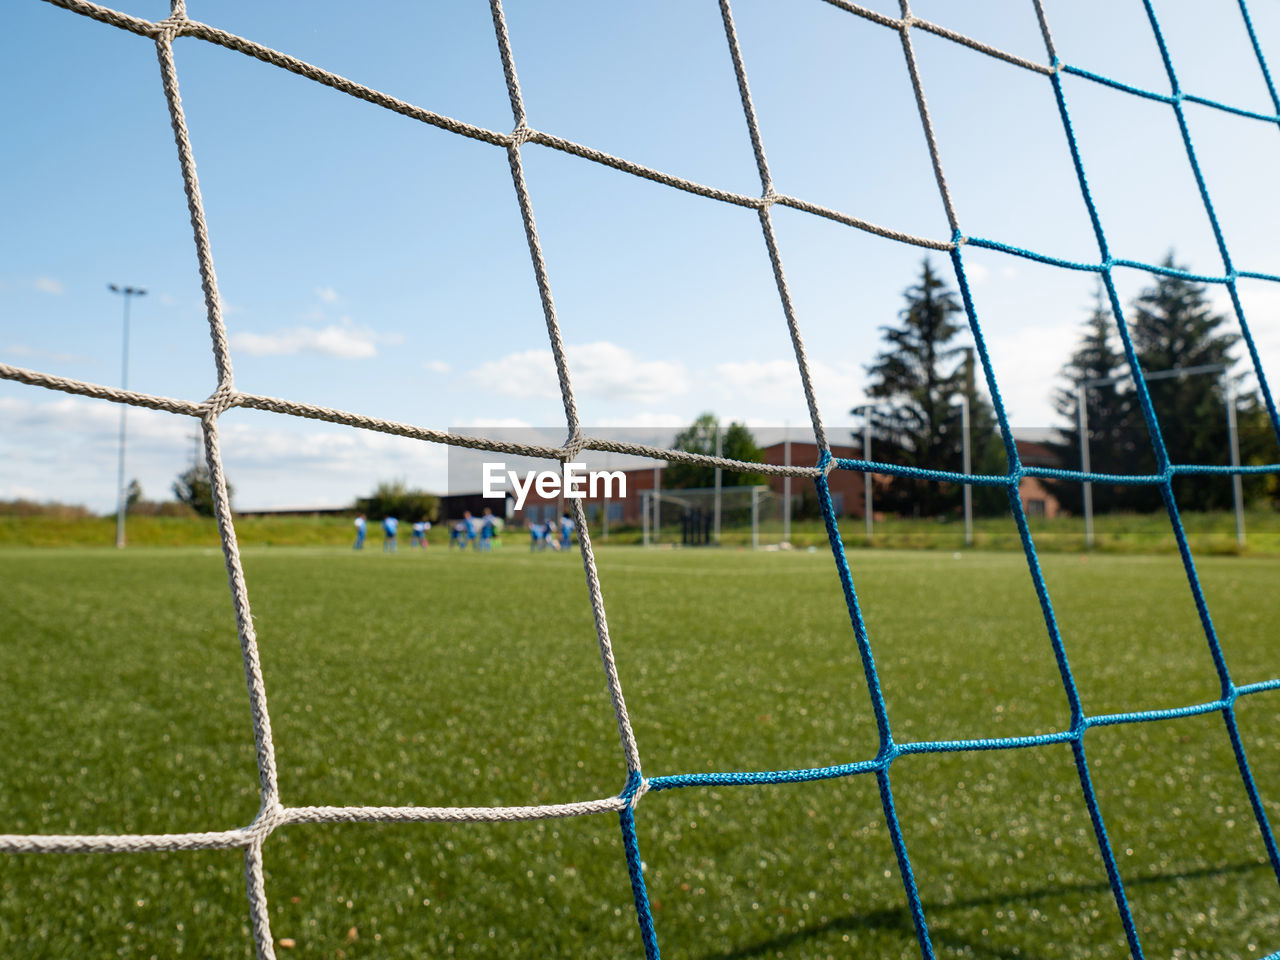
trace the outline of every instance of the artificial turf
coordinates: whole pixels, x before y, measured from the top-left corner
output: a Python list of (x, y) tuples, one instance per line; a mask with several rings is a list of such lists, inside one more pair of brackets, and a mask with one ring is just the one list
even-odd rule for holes
[[(621, 790), (626, 776), (577, 555), (531, 554), (509, 546), (490, 555), (306, 548), (245, 551), (285, 805), (511, 805), (593, 799)], [(249, 707), (220, 551), (198, 549), (0, 550), (0, 833), (146, 833), (230, 828), (249, 822), (259, 806)], [(597, 554), (614, 649), (646, 776), (823, 766), (875, 757), (878, 742), (864, 676), (830, 553), (609, 549)], [(284, 957), (643, 956), (616, 814), (532, 824), (296, 825), (276, 830), (264, 847), (273, 934)], [(669, 789), (643, 796), (635, 812), (658, 939), (665, 957), (892, 957), (920, 955), (873, 775), (797, 784)], [(943, 957), (1125, 957), (1127, 948), (1067, 743), (1028, 749), (901, 756), (889, 776), (935, 950)], [(1240, 780), (1221, 714), (1090, 729), (1083, 745), (1147, 957), (1247, 957), (1280, 950), (1280, 891)], [(1024, 559), (1016, 553), (852, 552), (853, 572), (896, 741), (1018, 736), (1067, 729), (1068, 706)], [(19, 957), (252, 956), (240, 856), (236, 852), (7, 856), (0, 860), (0, 954)], [(1091, 715), (1190, 705), (1218, 697), (1218, 678), (1177, 557), (1055, 554), (1043, 558), (1046, 579), (1085, 710)], [(1276, 559), (1207, 556), (1198, 561), (1210, 610), (1237, 685), (1280, 677)], [(1280, 824), (1280, 690), (1239, 700), (1240, 730), (1272, 823)]]

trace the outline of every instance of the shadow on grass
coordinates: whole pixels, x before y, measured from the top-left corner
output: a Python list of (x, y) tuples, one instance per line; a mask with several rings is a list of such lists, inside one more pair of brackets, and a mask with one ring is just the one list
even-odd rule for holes
[[(878, 910), (834, 919), (802, 930), (770, 938), (755, 944), (723, 952), (706, 953), (703, 960), (748, 960), (755, 957), (770, 956), (826, 934), (877, 931), (897, 931), (914, 938), (914, 928), (908, 907)], [(1032, 903), (1062, 896), (1108, 892), (1111, 886), (1105, 882), (1064, 885), (950, 901), (923, 904), (926, 917), (948, 911), (988, 906), (1006, 906)], [(1270, 868), (1268, 861), (1260, 861), (1161, 874), (1125, 880), (1126, 891), (1152, 885), (1246, 873)], [(996, 949), (982, 942), (973, 942), (950, 933), (930, 930), (935, 947), (944, 946), (993, 960), (1037, 960), (1037, 955), (1022, 947), (1012, 950)]]

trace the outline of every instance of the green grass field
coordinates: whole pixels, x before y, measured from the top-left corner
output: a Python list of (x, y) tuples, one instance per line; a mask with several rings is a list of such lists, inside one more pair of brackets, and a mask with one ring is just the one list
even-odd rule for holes
[[(1245, 511), (1246, 547), (1238, 546), (1232, 512), (1185, 513), (1182, 519), (1193, 549), (1202, 554), (1280, 557), (1280, 511), (1264, 506)], [(113, 546), (116, 532), (114, 517), (17, 516), (0, 514), (0, 547)], [(351, 544), (353, 529), (349, 517), (236, 517), (238, 540), (244, 546), (343, 546)], [(1175, 553), (1177, 548), (1166, 513), (1108, 514), (1095, 517), (1095, 553)], [(890, 517), (875, 522), (874, 548), (953, 551), (964, 548), (964, 528), (960, 518), (947, 519)], [(127, 520), (128, 542), (135, 546), (219, 546), (220, 538), (212, 518), (133, 516)], [(1039, 549), (1048, 552), (1080, 552), (1086, 548), (1083, 518), (1065, 516), (1051, 519), (1032, 518), (1028, 521)], [(974, 543), (975, 548), (1021, 552), (1021, 542), (1010, 515), (975, 518)], [(796, 519), (791, 526), (791, 542), (798, 547), (827, 549), (827, 536), (822, 520)], [(864, 520), (844, 516), (839, 524), (849, 548), (866, 548)], [(735, 548), (751, 545), (751, 526), (725, 526), (722, 545)], [(639, 545), (641, 529), (615, 527), (607, 540), (610, 545)], [(778, 543), (782, 538), (782, 522), (777, 518), (761, 521), (760, 543)], [(666, 543), (680, 542), (680, 524), (673, 520), (663, 526), (659, 539)], [(438, 524), (428, 536), (433, 545), (447, 546), (447, 529)], [(524, 549), (528, 536), (518, 528), (507, 533), (507, 543)], [(591, 526), (594, 541), (606, 542), (598, 525)], [(370, 532), (371, 546), (380, 543), (380, 531)]]
[[(262, 651), (284, 804), (527, 804), (589, 799), (617, 793), (625, 778), (578, 558), (505, 549), (490, 555), (248, 547), (244, 562)], [(0, 833), (157, 832), (232, 828), (257, 811), (257, 779), (245, 685), (222, 558), (218, 549), (46, 550), (0, 549)], [(615, 653), (647, 775), (828, 765), (875, 755), (875, 725), (830, 552), (649, 551), (618, 546), (598, 552)], [(295, 942), (281, 957), (642, 956), (615, 814), (566, 821), (492, 825), (300, 825), (279, 829), (264, 846), (274, 937)], [(809, 784), (669, 790), (642, 798), (636, 821), (664, 957), (787, 958), (919, 956), (873, 778), (862, 776)], [(1067, 746), (902, 758), (891, 769), (896, 802), (939, 956), (983, 958), (1121, 957), (1128, 954)], [(1280, 893), (1238, 776), (1220, 715), (1090, 730), (1084, 744), (1147, 957), (1240, 958), (1280, 951)], [(1018, 554), (882, 551), (850, 554), (897, 740), (1038, 734), (1067, 726), (1067, 706), (1024, 559)], [(240, 854), (31, 855), (0, 858), (0, 955), (19, 957), (251, 957)], [(1092, 714), (1210, 702), (1218, 695), (1213, 667), (1177, 557), (1046, 554), (1044, 569), (1086, 710)], [(1208, 599), (1236, 683), (1280, 677), (1280, 559), (1208, 556), (1199, 561)], [(1272, 823), (1280, 824), (1280, 691), (1241, 699), (1237, 716)]]

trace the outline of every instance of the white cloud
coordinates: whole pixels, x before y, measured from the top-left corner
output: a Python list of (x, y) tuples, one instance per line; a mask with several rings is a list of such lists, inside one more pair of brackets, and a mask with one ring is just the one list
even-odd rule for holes
[(965, 271), (971, 283), (975, 285), (979, 285), (985, 282), (990, 276), (990, 271), (984, 265), (976, 263), (965, 264)]
[(319, 287), (315, 292), (321, 301), (328, 303), (335, 303), (339, 298), (337, 291), (331, 287)]
[[(728, 362), (714, 366), (714, 383), (724, 396), (717, 399), (728, 409), (749, 409), (753, 411), (777, 411), (764, 417), (776, 423), (787, 417), (805, 415), (806, 403), (798, 366), (793, 356), (766, 361)], [(851, 362), (827, 363), (809, 358), (810, 374), (819, 405), (825, 417), (842, 416), (863, 394), (864, 375), (860, 366)]]
[(778, 359), (767, 361), (726, 362), (716, 365), (714, 369), (717, 379), (725, 385), (737, 390), (746, 391), (772, 391), (792, 387), (799, 388), (800, 384), (798, 369), (794, 361)]
[(451, 371), (451, 367), (447, 362), (436, 360), (424, 362), (422, 367), (430, 372), (441, 374), (447, 374)]
[[(688, 384), (685, 367), (675, 362), (641, 360), (625, 348), (613, 343), (601, 341), (567, 346), (569, 370), (576, 393), (606, 397), (620, 403), (643, 404), (653, 403), (687, 392)], [(535, 349), (511, 354), (481, 364), (471, 372), (472, 378), (498, 392), (509, 396), (554, 398), (560, 394), (553, 356), (550, 350)]]
[[(1280, 287), (1273, 283), (1245, 278), (1238, 283), (1241, 305), (1270, 387), (1274, 395), (1280, 380)], [(1214, 310), (1228, 319), (1222, 330), (1239, 334), (1240, 328), (1229, 293), (1223, 285), (1211, 284), (1206, 287), (1206, 294)], [(1253, 365), (1247, 348), (1242, 339), (1233, 352), (1237, 360), (1235, 372), (1246, 376), (1243, 387), (1247, 390), (1256, 389)]]
[(624, 402), (645, 403), (655, 402), (687, 390), (685, 371), (681, 364), (665, 361), (641, 361), (624, 348), (608, 342), (597, 342), (568, 348), (571, 375), (584, 392), (610, 396)]
[[(439, 491), (445, 489), (447, 453), (445, 446), (335, 425), (287, 420), (282, 428), (273, 425), (280, 419), (247, 411), (232, 411), (219, 422), (221, 451), (237, 509), (342, 506), (373, 489), (378, 481), (403, 476), (414, 486)], [(115, 505), (120, 405), (22, 387), (16, 396), (0, 393), (0, 499), (20, 497), (85, 504), (94, 511), (109, 512)], [(198, 422), (188, 417), (129, 407), (127, 476), (139, 478), (148, 498), (167, 499), (175, 476), (189, 465)], [(13, 389), (0, 382), (0, 392)]]
[(39, 276), (32, 282), (35, 289), (41, 292), (56, 295), (60, 295), (64, 293), (64, 287), (62, 283), (54, 278), (43, 276)]
[(371, 358), (377, 355), (377, 342), (380, 338), (370, 329), (347, 324), (333, 324), (320, 328), (301, 326), (285, 329), (269, 334), (242, 332), (233, 334), (230, 339), (232, 348), (254, 356), (288, 356), (306, 353), (353, 359)]
[[(25, 387), (22, 395), (0, 397), (0, 463), (0, 498), (19, 496), (31, 489), (38, 491), (37, 499), (87, 504), (92, 509), (106, 511), (114, 505), (121, 405), (58, 394), (47, 400), (48, 392)], [(167, 497), (167, 484), (190, 456), (191, 445), (186, 438), (197, 426), (190, 418), (132, 407), (128, 411), (128, 441), (127, 476), (141, 476), (148, 496)], [(156, 463), (164, 464), (158, 473), (154, 468)]]
[(617, 428), (641, 430), (653, 429), (659, 431), (682, 430), (694, 420), (691, 416), (672, 413), (641, 413), (620, 417), (610, 417), (608, 421), (585, 427), (583, 431), (589, 434), (595, 433), (608, 438), (610, 434), (606, 428)]
[(1018, 329), (987, 336), (987, 345), (1006, 410), (1012, 423), (1019, 426), (1042, 427), (1052, 425), (1058, 418), (1051, 405), (1053, 387), (1058, 384), (1060, 371), (1078, 345), (1081, 329), (1077, 321), (1063, 323), (1025, 326)]
[(483, 362), (471, 371), (470, 376), (479, 384), (502, 394), (519, 397), (555, 397), (559, 394), (551, 351), (535, 349), (505, 355), (495, 360)]
[(478, 418), (480, 419), (465, 420), (451, 425), (459, 429), (452, 432), (461, 432), (469, 436), (473, 430), (498, 429), (512, 429), (521, 430), (532, 429), (533, 424), (518, 418)]
[(95, 362), (98, 358), (82, 354), (33, 348), (22, 344), (10, 344), (0, 348), (0, 357), (15, 358), (25, 358), (27, 362), (44, 361), (56, 363), (72, 363)]

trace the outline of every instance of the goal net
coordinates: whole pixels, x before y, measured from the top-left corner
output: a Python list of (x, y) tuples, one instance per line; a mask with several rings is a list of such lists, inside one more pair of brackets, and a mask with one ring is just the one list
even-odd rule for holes
[[(719, 546), (761, 548), (775, 548), (786, 540), (786, 530), (789, 519), (784, 498), (766, 485), (736, 485), (719, 488), (692, 488), (644, 493), (642, 540), (645, 545)], [(793, 512), (798, 515), (802, 498), (796, 495), (792, 500)]]
[[(1251, 766), (1256, 750), (1241, 737), (1236, 710), (1242, 700), (1280, 689), (1280, 678), (1240, 685), (1221, 646), (1173, 496), (1175, 479), (1192, 475), (1276, 474), (1280, 464), (1225, 466), (1171, 462), (1143, 376), (1132, 377), (1158, 466), (1150, 476), (1122, 477), (1022, 464), (973, 294), (970, 250), (994, 251), (1056, 269), (1091, 274), (1103, 283), (1129, 368), (1141, 372), (1115, 275), (1125, 269), (1185, 277), (1226, 290), (1273, 430), (1280, 437), (1280, 419), (1238, 288), (1243, 279), (1280, 284), (1280, 274), (1237, 266), (1204, 179), (1184, 115), (1191, 104), (1271, 128), (1280, 127), (1280, 101), (1246, 0), (1220, 14), (1239, 17), (1273, 104), (1262, 113), (1184, 91), (1153, 0), (1142, 0), (1142, 10), (1168, 76), (1166, 89), (1145, 89), (1071, 65), (1071, 50), (1058, 50), (1043, 0), (1032, 0), (1044, 47), (1035, 55), (1017, 54), (914, 15), (907, 0), (894, 13), (842, 0), (824, 0), (831, 8), (887, 31), (901, 46), (936, 187), (950, 230), (946, 236), (921, 236), (778, 191), (774, 184), (730, 0), (718, 2), (725, 45), (758, 175), (759, 189), (744, 193), (696, 182), (532, 126), (501, 0), (490, 0), (494, 35), (510, 105), (510, 128), (496, 130), (438, 113), (189, 16), (186, 0), (174, 0), (169, 18), (153, 21), (85, 0), (48, 0), (70, 14), (153, 41), (185, 190), (217, 375), (217, 389), (205, 399), (173, 398), (107, 386), (0, 361), (0, 379), (190, 417), (200, 424), (242, 654), (260, 784), (260, 810), (251, 822), (233, 829), (158, 835), (96, 834), (0, 834), (0, 853), (21, 854), (235, 850), (244, 852), (248, 914), (257, 955), (264, 960), (276, 957), (262, 847), (283, 826), (322, 823), (490, 823), (610, 815), (618, 819), (635, 916), (647, 958), (660, 956), (660, 931), (648, 893), (637, 819), (657, 792), (736, 786), (749, 788), (858, 777), (874, 781), (912, 929), (923, 957), (937, 952), (894, 796), (889, 772), (902, 756), (1069, 747), (1110, 895), (1132, 957), (1144, 956), (1141, 936), (1093, 781), (1084, 737), (1091, 728), (1147, 723), (1203, 714), (1219, 715), (1251, 813), (1253, 830), (1280, 880), (1280, 850)], [(565, 462), (590, 449), (792, 479), (815, 490), (880, 740), (874, 755), (824, 766), (652, 775), (645, 771), (611, 643), (606, 605), (581, 500), (573, 502), (586, 592), (626, 777), (615, 794), (559, 804), (503, 806), (293, 806), (280, 790), (268, 697), (219, 440), (219, 418), (236, 408), (274, 412), (422, 441)], [(237, 389), (210, 237), (173, 51), (178, 39), (220, 46), (413, 121), (489, 146), (505, 155), (535, 277), (565, 416), (565, 442), (541, 446), (450, 433), (440, 425), (401, 422)], [(526, 158), (535, 148), (756, 214), (817, 449), (817, 462), (778, 467), (594, 437), (579, 417), (573, 375), (526, 178)], [(1068, 707), (1059, 730), (983, 739), (907, 739), (897, 728), (878, 681), (875, 636), (863, 616), (827, 479), (835, 470), (995, 488), (1006, 492), (1043, 620), (1043, 643), (1051, 647)], [(780, 217), (803, 216), (944, 257), (953, 274), (1007, 457), (1007, 474), (964, 474), (833, 456), (832, 448), (848, 438), (828, 436), (818, 399), (817, 366), (805, 348), (805, 319), (790, 288), (774, 226)], [(1091, 716), (1082, 702), (1018, 489), (1026, 477), (1053, 477), (1078, 482), (1146, 484), (1160, 491), (1219, 684), (1216, 699), (1169, 709)], [(970, 235), (954, 203), (916, 58), (923, 42), (960, 45), (974, 58), (991, 58), (1035, 76), (1051, 89), (1070, 164), (1092, 225), (1097, 254), (1087, 261), (1069, 260), (1002, 240)], [(1111, 244), (1091, 194), (1087, 160), (1078, 147), (1064, 77), (1084, 80), (1166, 108), (1176, 117), (1187, 162), (1221, 255), (1221, 269), (1207, 276), (1130, 258)], [(722, 494), (720, 524), (767, 542), (781, 540), (779, 498), (755, 495), (750, 488)], [(707, 516), (707, 493), (670, 491), (652, 501), (658, 542), (677, 538), (686, 511)]]

